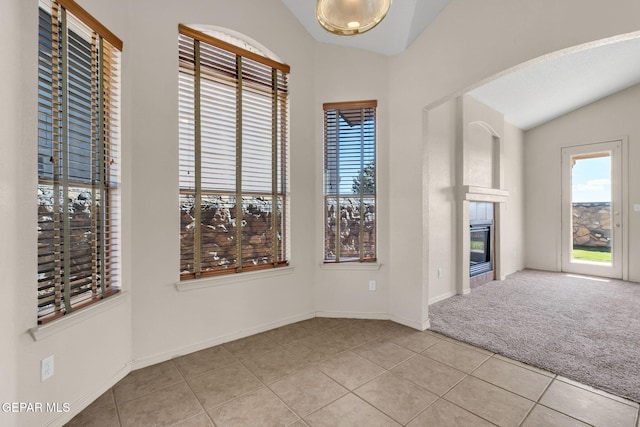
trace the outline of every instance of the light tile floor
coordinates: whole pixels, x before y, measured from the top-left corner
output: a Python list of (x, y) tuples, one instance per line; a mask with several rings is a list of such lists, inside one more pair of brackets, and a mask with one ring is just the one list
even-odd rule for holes
[(420, 332), (389, 321), (314, 318), (204, 350), (132, 372), (73, 419), (67, 426), (190, 426), (366, 426), (525, 426), (586, 426), (639, 427), (639, 405), (538, 369), (428, 331)]

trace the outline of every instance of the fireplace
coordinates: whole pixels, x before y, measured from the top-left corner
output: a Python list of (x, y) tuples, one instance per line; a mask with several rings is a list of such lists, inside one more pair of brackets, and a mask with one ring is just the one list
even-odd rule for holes
[(494, 204), (490, 202), (470, 202), (469, 205), (469, 277), (469, 284), (471, 289), (494, 280), (495, 278), (495, 268), (496, 263), (495, 256), (496, 252), (494, 246), (495, 241), (494, 228)]
[(482, 223), (472, 223), (470, 226), (470, 277), (493, 271), (492, 248), (492, 234), (493, 222), (484, 222)]

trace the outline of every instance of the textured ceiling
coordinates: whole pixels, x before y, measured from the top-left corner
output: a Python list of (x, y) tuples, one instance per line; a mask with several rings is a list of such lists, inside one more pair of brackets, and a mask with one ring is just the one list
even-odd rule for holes
[(549, 59), (542, 59), (503, 76), (469, 92), (469, 94), (486, 105), (504, 114), (506, 121), (524, 130), (533, 128), (640, 82), (640, 32), (606, 41), (598, 46), (587, 45), (568, 50), (567, 54), (557, 55)]

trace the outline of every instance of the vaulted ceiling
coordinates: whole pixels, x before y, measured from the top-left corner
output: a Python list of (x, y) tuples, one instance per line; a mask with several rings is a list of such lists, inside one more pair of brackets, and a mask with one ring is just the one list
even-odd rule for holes
[(469, 92), (470, 95), (492, 108), (503, 113), (506, 121), (524, 130), (530, 129), (634, 85), (640, 83), (640, 32), (637, 34), (613, 38), (596, 47), (582, 46), (554, 56), (548, 59), (542, 58), (492, 81)]
[[(471, 91), (470, 95), (494, 109), (504, 114), (505, 120), (522, 129), (527, 130), (636, 84), (640, 83), (640, 31), (607, 40), (573, 48), (531, 61)], [(434, 21), (451, 0), (394, 0), (387, 16), (378, 26), (365, 34), (349, 37), (336, 36), (325, 31), (317, 22), (315, 16), (316, 0), (282, 0), (316, 41), (361, 49), (391, 56), (402, 52)]]

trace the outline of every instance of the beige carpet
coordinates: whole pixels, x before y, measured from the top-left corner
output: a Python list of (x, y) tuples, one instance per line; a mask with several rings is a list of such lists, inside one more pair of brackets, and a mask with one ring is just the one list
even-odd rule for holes
[(592, 279), (559, 273), (526, 270), (509, 276), (503, 281), (491, 282), (475, 289), (469, 295), (452, 297), (429, 306), (430, 320), (432, 330), (518, 360), (635, 401), (640, 403), (640, 284), (615, 280)]

